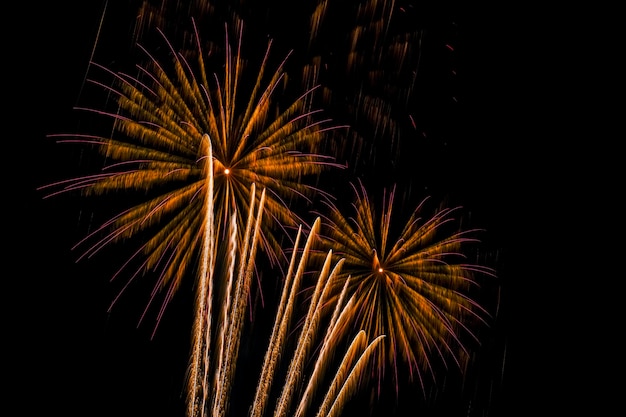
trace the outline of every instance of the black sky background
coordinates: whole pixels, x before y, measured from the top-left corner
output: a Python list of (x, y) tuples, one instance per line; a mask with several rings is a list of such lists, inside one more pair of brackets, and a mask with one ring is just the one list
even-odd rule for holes
[[(72, 108), (79, 96), (102, 10), (102, 1), (47, 3), (13, 13), (21, 18), (23, 30), (8, 40), (13, 54), (9, 89), (15, 93), (7, 123), (20, 126), (10, 141), (17, 145), (16, 158), (4, 156), (17, 166), (8, 170), (9, 189), (17, 198), (8, 205), (6, 262), (5, 279), (11, 284), (4, 298), (13, 306), (6, 316), (11, 333), (7, 340), (12, 352), (7, 358), (11, 396), (22, 415), (109, 416), (180, 416), (189, 336), (188, 322), (167, 314), (156, 338), (150, 341), (151, 326), (136, 327), (137, 311), (126, 303), (110, 314), (106, 312), (114, 294), (107, 280), (115, 266), (102, 259), (75, 264), (76, 254), (69, 249), (81, 236), (85, 212), (65, 198), (43, 200), (37, 187), (75, 173), (77, 155), (66, 154), (45, 135), (77, 126), (81, 122)], [(530, 179), (529, 164), (539, 170), (543, 163), (531, 158), (533, 123), (525, 124), (519, 109), (527, 86), (518, 77), (528, 65), (528, 50), (508, 23), (513, 13), (478, 4), (461, 9), (466, 12), (458, 20), (463, 29), (465, 75), (462, 82), (469, 104), (460, 116), (465, 124), (449, 134), (469, 132), (472, 144), (456, 142), (456, 158), (476, 168), (460, 172), (453, 193), (471, 209), (474, 219), (488, 230), (488, 243), (500, 251), (499, 275), (503, 285), (502, 320), (497, 331), (508, 347), (502, 380), (492, 407), (484, 415), (507, 416), (571, 406), (571, 399), (554, 388), (580, 384), (562, 361), (561, 339), (567, 331), (556, 324), (563, 315), (548, 314), (553, 288), (539, 262), (550, 235), (535, 221), (551, 200), (544, 200), (538, 209), (532, 202), (545, 197), (543, 181)], [(442, 408), (437, 415), (463, 415), (458, 407)], [(177, 295), (171, 310), (179, 309), (189, 300)], [(397, 415), (419, 415), (409, 410)]]

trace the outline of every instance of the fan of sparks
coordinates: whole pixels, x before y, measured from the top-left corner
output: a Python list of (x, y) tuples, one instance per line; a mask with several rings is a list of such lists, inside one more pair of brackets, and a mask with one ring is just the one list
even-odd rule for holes
[(408, 377), (412, 380), (418, 378), (423, 390), (426, 376), (431, 375), (434, 381), (438, 362), (446, 367), (451, 358), (461, 370), (469, 352), (466, 343), (479, 341), (474, 332), (474, 325), (487, 323), (490, 315), (474, 297), (480, 285), (479, 277), (496, 277), (492, 268), (469, 262), (465, 246), (479, 241), (475, 236), (479, 230), (461, 230), (455, 217), (461, 208), (443, 208), (430, 217), (422, 217), (429, 199), (424, 199), (417, 207), (397, 235), (393, 232), (398, 225), (392, 222), (395, 190), (384, 194), (382, 209), (379, 217), (361, 182), (358, 187), (352, 184), (355, 193), (354, 216), (346, 216), (330, 202), (329, 214), (324, 215), (324, 231), (321, 235), (323, 245), (334, 248), (336, 256), (344, 259), (342, 272), (333, 285), (336, 298), (348, 281), (348, 295), (354, 296), (352, 331), (365, 330), (369, 337), (386, 334), (385, 343), (377, 350), (374, 366), (379, 376), (379, 386), (389, 366), (398, 390), (399, 371), (408, 369)]
[[(158, 59), (140, 46), (147, 58), (147, 65), (137, 66), (137, 76), (114, 72), (93, 62), (91, 66), (112, 76), (111, 86), (99, 81), (91, 81), (116, 98), (116, 109), (109, 111), (87, 108), (82, 109), (113, 120), (113, 132), (106, 136), (94, 134), (69, 134), (53, 135), (60, 141), (94, 146), (103, 156), (106, 164), (99, 173), (52, 184), (44, 188), (58, 187), (48, 195), (79, 190), (87, 195), (134, 192), (147, 198), (115, 216), (78, 244), (88, 246), (82, 257), (90, 257), (112, 242), (126, 240), (139, 234), (150, 235), (116, 275), (136, 264), (128, 283), (141, 274), (155, 271), (158, 278), (148, 309), (158, 291), (165, 293), (157, 322), (185, 276), (192, 275), (204, 234), (207, 178), (211, 177), (214, 184), (215, 237), (227, 240), (227, 224), (232, 213), (238, 216), (237, 222), (243, 225), (249, 208), (252, 184), (266, 191), (265, 209), (267, 214), (260, 237), (260, 246), (274, 266), (286, 259), (281, 249), (281, 237), (303, 223), (289, 207), (295, 200), (304, 200), (318, 192), (307, 181), (334, 164), (331, 158), (315, 152), (329, 130), (338, 128), (308, 104), (316, 89), (307, 90), (282, 109), (275, 102), (275, 97), (286, 82), (284, 68), (287, 57), (272, 70), (269, 63), (271, 40), (260, 65), (249, 68), (241, 53), (243, 24), (239, 22), (234, 29), (236, 41), (232, 45), (226, 26), (222, 61), (203, 51), (197, 30), (195, 50), (178, 53), (163, 34), (168, 60)], [(212, 165), (206, 161), (209, 145), (213, 155)]]

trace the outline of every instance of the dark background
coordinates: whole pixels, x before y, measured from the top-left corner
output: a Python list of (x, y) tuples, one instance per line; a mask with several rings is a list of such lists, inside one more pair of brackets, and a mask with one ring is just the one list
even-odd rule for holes
[[(188, 357), (189, 321), (184, 312), (185, 295), (176, 298), (171, 310), (184, 313), (167, 315), (155, 339), (150, 340), (151, 326), (136, 327), (137, 308), (126, 302), (110, 314), (106, 311), (114, 295), (107, 281), (114, 267), (102, 259), (77, 263), (71, 247), (79, 239), (86, 212), (66, 198), (44, 200), (37, 187), (73, 174), (77, 155), (64, 154), (45, 135), (78, 126), (80, 122), (72, 108), (79, 98), (102, 11), (102, 1), (47, 3), (12, 12), (20, 27), (9, 38), (6, 86), (13, 95), (5, 123), (15, 128), (5, 132), (5, 140), (18, 147), (5, 157), (7, 190), (6, 199), (8, 238), (5, 243), (5, 280), (11, 285), (4, 298), (11, 311), (5, 315), (11, 335), (6, 340), (11, 353), (7, 357), (9, 396), (18, 400), (16, 407), (27, 415), (175, 416), (183, 414), (184, 371)], [(500, 254), (498, 269), (503, 288), (502, 315), (496, 340), (507, 347), (501, 378), (490, 378), (496, 384), (490, 404), (471, 414), (465, 404), (438, 406), (431, 415), (473, 415), (504, 416), (572, 408), (575, 394), (586, 381), (582, 375), (586, 365), (565, 346), (576, 326), (570, 323), (582, 314), (555, 306), (564, 279), (544, 263), (560, 260), (544, 256), (555, 246), (564, 246), (552, 239), (559, 215), (555, 203), (563, 193), (542, 169), (551, 152), (538, 138), (536, 118), (542, 118), (547, 106), (538, 97), (528, 100), (538, 89), (533, 87), (537, 62), (532, 60), (536, 38), (516, 25), (516, 10), (499, 10), (482, 3), (458, 9), (455, 19), (464, 30), (456, 36), (465, 45), (459, 68), (464, 71), (461, 87), (468, 102), (459, 116), (462, 125), (447, 132), (455, 149), (453, 157), (468, 164), (450, 173), (453, 194), (471, 210), (476, 221), (488, 229), (488, 244)], [(397, 415), (425, 415), (404, 408)], [(461, 135), (470, 137), (471, 142), (454, 140)]]

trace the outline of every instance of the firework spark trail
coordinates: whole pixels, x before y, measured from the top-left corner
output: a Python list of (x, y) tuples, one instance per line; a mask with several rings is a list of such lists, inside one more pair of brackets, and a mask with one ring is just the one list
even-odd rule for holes
[[(347, 301), (347, 304), (345, 299), (348, 297), (348, 289), (351, 282), (351, 278), (349, 275), (344, 281), (344, 286), (340, 294), (336, 303), (334, 311), (329, 323), (329, 327), (334, 329), (338, 327), (336, 324), (338, 323), (340, 319), (344, 316), (343, 312), (346, 310), (351, 311), (351, 308), (347, 306), (354, 301), (351, 299)], [(324, 344), (328, 344), (333, 337), (331, 332), (328, 332), (324, 340)], [(343, 264), (345, 261), (344, 257), (339, 260)]]
[[(302, 226), (300, 226), (297, 233), (294, 244), (294, 248), (288, 270), (286, 276), (277, 312), (275, 316), (276, 318), (271, 334), (268, 348), (266, 351), (258, 384), (250, 417), (259, 417), (263, 416), (274, 378), (274, 372), (278, 363), (277, 359), (282, 355), (282, 351), (287, 332), (293, 306), (289, 301), (292, 297), (292, 283), (298, 247), (302, 232)], [(316, 233), (319, 228), (319, 221), (317, 225), (315, 223), (310, 233)]]
[(188, 416), (196, 416), (199, 410), (203, 416), (204, 402), (208, 392), (205, 375), (208, 371), (209, 364), (207, 359), (210, 351), (212, 308), (215, 247), (214, 212), (213, 190), (214, 186), (213, 179), (213, 159), (211, 138), (205, 134), (204, 141), (206, 148), (206, 156), (203, 160), (205, 165), (206, 191), (205, 197), (204, 232), (203, 248), (198, 281), (198, 289), (196, 295), (196, 310), (192, 333), (192, 345), (191, 366), (188, 387)]
[[(293, 417), (304, 417), (305, 414), (313, 399), (318, 382), (322, 380), (325, 374), (328, 370), (328, 364), (331, 360), (335, 349), (338, 345), (343, 332), (342, 328), (347, 320), (343, 318), (352, 316), (353, 310), (353, 301), (351, 298), (344, 306), (344, 299), (347, 293), (349, 278), (344, 285), (344, 289), (336, 304), (334, 311), (327, 328), (320, 351), (317, 356), (311, 375), (308, 379), (308, 384), (300, 398), (300, 402), (296, 411)], [(335, 279), (335, 273), (329, 280)], [(339, 261), (343, 264), (343, 259)], [(337, 267), (334, 271), (338, 271)]]
[[(227, 344), (226, 335), (227, 331), (230, 327), (231, 323), (230, 318), (230, 313), (232, 306), (232, 290), (236, 276), (236, 265), (241, 261), (238, 256), (237, 231), (237, 217), (234, 212), (231, 218), (231, 232), (229, 242), (228, 258), (229, 258), (227, 274), (227, 285), (225, 291), (225, 298), (222, 307), (222, 313), (221, 324), (219, 327), (219, 334), (217, 350), (217, 361), (216, 370), (222, 369), (225, 352), (224, 350)], [(214, 376), (214, 386), (218, 385), (221, 372), (217, 371)]]
[(262, 216), (265, 200), (265, 190), (262, 191), (258, 209), (255, 218), (254, 214), (255, 188), (253, 183), (251, 194), (251, 201), (243, 248), (240, 253), (240, 266), (235, 286), (235, 291), (229, 319), (228, 335), (226, 339), (227, 346), (222, 359), (222, 366), (217, 371), (219, 375), (217, 385), (213, 388), (217, 390), (213, 407), (213, 416), (217, 417), (226, 415), (235, 371), (245, 312), (254, 270), (254, 264), (259, 238)]
[[(263, 415), (267, 400), (274, 376), (276, 364), (276, 358), (281, 356), (284, 343), (292, 315), (296, 300), (296, 295), (299, 291), (313, 239), (320, 227), (320, 220), (316, 219), (310, 231), (299, 261), (298, 267), (293, 278), (288, 275), (281, 299), (281, 314), (276, 316), (277, 318), (272, 335), (262, 370), (261, 381), (255, 395), (255, 402), (252, 416), (259, 416)], [(293, 270), (293, 262), (295, 259), (297, 246), (295, 247), (289, 271)], [(280, 323), (277, 322), (280, 317)], [(259, 403), (255, 403), (258, 399)]]
[[(327, 293), (327, 284), (332, 276), (333, 277), (341, 267), (342, 261), (339, 261), (331, 274), (330, 270), (332, 259), (332, 250), (330, 250), (320, 271), (312, 297), (309, 302), (309, 306), (293, 357), (288, 368), (286, 380), (274, 414), (275, 417), (282, 417), (287, 415), (293, 396), (294, 390), (299, 386), (303, 371), (304, 363), (313, 342), (316, 333), (322, 310), (322, 306), (325, 301), (324, 297)], [(318, 217), (316, 224), (320, 222)]]
[[(334, 351), (350, 319), (354, 315), (353, 300), (343, 303), (344, 297), (347, 293), (348, 284), (344, 285), (344, 292), (336, 304), (324, 336), (320, 354), (316, 358), (313, 372), (305, 389), (301, 391), (300, 386), (305, 363), (311, 346), (318, 337), (319, 324), (331, 287), (330, 283), (336, 279), (342, 266), (343, 260), (337, 261), (331, 271), (332, 257), (332, 250), (328, 251), (324, 265), (319, 272), (314, 293), (310, 299), (305, 321), (300, 331), (280, 395), (276, 402), (276, 409), (272, 415), (278, 417), (287, 416), (296, 392), (301, 392), (295, 416), (303, 417), (312, 403), (312, 398), (331, 362)], [(275, 370), (282, 353), (291, 318), (314, 238), (321, 225), (319, 216), (313, 224), (301, 254), (296, 272), (293, 274), (302, 230), (300, 226), (295, 242), (288, 274), (286, 277), (272, 332), (266, 352), (254, 400), (251, 407), (251, 417), (263, 417), (275, 376)], [(320, 413), (339, 413), (348, 399), (355, 391), (358, 378), (364, 368), (365, 363), (378, 343), (376, 339), (367, 347), (366, 336), (362, 331), (345, 354), (334, 380), (325, 395), (325, 402), (320, 409)]]
[[(366, 344), (366, 332), (361, 329), (350, 346), (339, 369), (336, 373), (330, 388), (318, 412), (317, 417), (334, 417), (339, 416), (347, 400), (353, 395), (357, 388), (360, 376), (365, 371), (367, 363), (377, 347), (386, 335), (377, 336), (359, 355), (358, 351), (363, 349)], [(358, 356), (353, 366), (356, 355)]]

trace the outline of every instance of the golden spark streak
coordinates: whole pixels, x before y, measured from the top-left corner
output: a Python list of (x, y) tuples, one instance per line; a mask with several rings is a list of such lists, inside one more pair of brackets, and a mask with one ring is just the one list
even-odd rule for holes
[(211, 305), (213, 286), (214, 260), (215, 253), (213, 205), (213, 160), (211, 138), (205, 134), (203, 138), (206, 147), (205, 170), (205, 186), (207, 191), (205, 197), (205, 211), (204, 238), (200, 273), (196, 298), (196, 312), (193, 326), (192, 339), (192, 345), (191, 370), (189, 378), (188, 415), (192, 416), (197, 415), (197, 410), (203, 410), (205, 399), (207, 395), (206, 377), (200, 378), (200, 374), (206, 374), (208, 370), (208, 353), (210, 349), (211, 314)]
[[(313, 372), (309, 378), (307, 386), (301, 397), (300, 403), (293, 417), (303, 417), (311, 403), (314, 392), (317, 387), (318, 383), (324, 376), (337, 343), (342, 335), (342, 328), (345, 322), (344, 318), (352, 315), (346, 312), (352, 312), (353, 299), (350, 299), (344, 307), (344, 299), (347, 293), (349, 278), (344, 285), (344, 289), (338, 301), (337, 302), (324, 339), (321, 350), (317, 357)], [(335, 278), (335, 274), (328, 280), (330, 281)], [(339, 261), (343, 264), (343, 259)], [(337, 267), (334, 271), (338, 271)]]
[[(366, 367), (368, 361), (375, 349), (386, 335), (381, 335), (375, 338), (365, 349), (359, 356), (354, 366), (350, 369), (352, 363), (357, 354), (358, 350), (362, 348), (365, 343), (366, 335), (365, 331), (361, 330), (355, 338), (344, 358), (340, 367), (325, 398), (323, 403), (318, 412), (317, 417), (334, 417), (340, 415), (342, 409), (349, 397), (356, 391), (359, 377)], [(350, 372), (345, 376), (348, 369)], [(337, 391), (341, 383), (341, 388)]]
[[(283, 288), (279, 305), (268, 348), (265, 355), (261, 373), (253, 404), (254, 405), (250, 417), (259, 417), (263, 415), (270, 392), (273, 380), (275, 369), (278, 363), (278, 359), (282, 354), (282, 350), (288, 327), (288, 323), (293, 305), (287, 301), (293, 297), (292, 285), (293, 271), (296, 263), (297, 251), (302, 231), (302, 226), (300, 226), (294, 244), (294, 248)], [(313, 232), (320, 226), (314, 226)]]
[(229, 398), (235, 371), (244, 317), (254, 269), (254, 261), (259, 240), (261, 221), (265, 200), (265, 188), (262, 192), (256, 215), (254, 217), (255, 203), (255, 187), (253, 183), (251, 193), (251, 200), (243, 247), (240, 253), (240, 263), (230, 315), (228, 332), (222, 365), (216, 372), (219, 372), (218, 381), (215, 387), (217, 391), (213, 408), (213, 416), (226, 416)]

